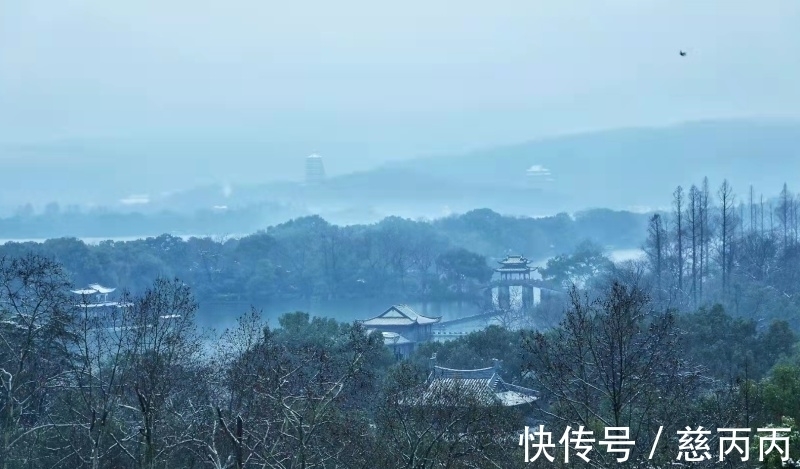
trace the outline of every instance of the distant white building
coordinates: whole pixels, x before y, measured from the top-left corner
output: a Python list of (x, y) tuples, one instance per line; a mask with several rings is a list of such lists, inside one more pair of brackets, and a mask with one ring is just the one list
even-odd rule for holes
[(90, 284), (87, 288), (78, 290), (71, 290), (74, 294), (79, 295), (85, 299), (84, 303), (88, 305), (109, 305), (108, 295), (116, 290), (116, 288), (108, 288), (98, 284)]
[(538, 165), (532, 165), (526, 172), (526, 178), (528, 187), (539, 188), (554, 181), (551, 171), (546, 167), (536, 164)]
[(305, 175), (306, 183), (311, 184), (323, 182), (326, 176), (322, 156), (315, 154), (307, 156), (306, 160)]

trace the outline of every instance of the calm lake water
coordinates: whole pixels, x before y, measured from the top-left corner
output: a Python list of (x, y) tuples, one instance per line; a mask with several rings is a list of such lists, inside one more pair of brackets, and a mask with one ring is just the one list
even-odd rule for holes
[[(337, 300), (329, 301), (310, 301), (298, 300), (252, 305), (262, 312), (262, 317), (272, 326), (277, 326), (279, 317), (286, 313), (298, 311), (306, 312), (313, 316), (328, 317), (343, 322), (349, 322), (372, 318), (382, 313), (394, 304), (406, 303), (419, 313), (428, 316), (439, 316), (446, 321), (479, 314), (479, 308), (474, 303), (453, 301), (443, 302), (405, 302), (397, 298), (387, 298), (385, 299)], [(226, 328), (235, 327), (237, 318), (250, 310), (251, 304), (245, 303), (209, 303), (200, 304), (197, 316), (198, 323), (201, 327), (214, 329), (220, 332)]]
[[(273, 327), (278, 325), (278, 318), (285, 313), (299, 311), (306, 312), (313, 316), (328, 317), (344, 322), (367, 319), (377, 316), (393, 305), (405, 303), (421, 314), (428, 316), (441, 317), (443, 322), (475, 315), (482, 313), (476, 304), (469, 302), (446, 301), (434, 302), (409, 302), (400, 297), (380, 299), (337, 300), (327, 301), (294, 300), (251, 305), (262, 312), (263, 317)], [(206, 303), (200, 305), (197, 317), (200, 327), (214, 329), (219, 333), (225, 329), (236, 326), (236, 319), (250, 310), (251, 303)], [(616, 263), (640, 258), (645, 254), (639, 249), (610, 250), (609, 257)], [(485, 327), (487, 320), (455, 326), (449, 329), (467, 332)], [(546, 264), (547, 258), (530, 263), (534, 266), (542, 266)], [(537, 271), (534, 276), (539, 276)]]
[[(328, 317), (344, 322), (350, 322), (361, 319), (368, 319), (380, 314), (393, 305), (405, 303), (421, 314), (428, 316), (440, 316), (444, 322), (482, 313), (474, 303), (450, 301), (440, 302), (409, 302), (402, 298), (375, 299), (319, 301), (301, 300), (274, 302), (266, 304), (232, 303), (201, 303), (197, 316), (197, 322), (200, 327), (214, 330), (217, 335), (227, 328), (235, 327), (237, 318), (248, 312), (252, 306), (261, 311), (264, 319), (273, 327), (278, 326), (278, 318), (285, 313), (299, 311), (306, 312), (313, 316)], [(608, 251), (608, 257), (615, 262), (620, 262), (642, 258), (644, 252), (640, 249), (618, 249)], [(81, 238), (86, 244), (96, 244), (107, 239), (115, 241), (130, 241), (142, 238), (142, 236), (111, 238)], [(0, 239), (0, 245), (9, 242), (42, 242), (46, 239)], [(482, 326), (476, 323), (461, 325), (453, 328), (467, 332)], [(531, 266), (544, 266), (548, 259), (542, 259), (531, 262)], [(185, 241), (192, 235), (180, 235)], [(534, 277), (539, 278), (538, 272), (534, 272)]]

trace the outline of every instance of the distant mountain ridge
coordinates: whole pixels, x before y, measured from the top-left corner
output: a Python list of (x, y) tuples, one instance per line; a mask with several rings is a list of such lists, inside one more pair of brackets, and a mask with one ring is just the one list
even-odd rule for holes
[[(219, 207), (248, 207), (268, 202), (297, 208), (298, 213), (352, 213), (355, 221), (395, 214), (410, 217), (433, 217), (487, 206), (502, 213), (536, 216), (600, 207), (621, 210), (643, 210), (668, 207), (672, 191), (680, 184), (687, 187), (708, 175), (713, 189), (726, 177), (739, 195), (747, 192), (750, 184), (768, 196), (775, 195), (783, 183), (800, 187), (800, 122), (755, 120), (710, 120), (657, 128), (628, 128), (567, 135), (490, 148), (452, 156), (435, 156), (396, 161), (376, 168), (328, 178), (322, 185), (310, 186), (298, 183), (268, 182), (270, 158), (258, 158), (245, 141), (223, 156), (224, 164), (232, 171), (247, 172), (248, 178), (225, 177), (226, 184), (211, 182), (223, 178), (216, 170), (223, 161), (205, 169), (194, 161), (192, 154), (179, 154), (173, 162), (182, 168), (171, 173), (170, 166), (160, 164), (162, 156), (175, 148), (122, 148), (106, 153), (88, 145), (59, 148), (58, 159), (35, 147), (15, 149), (17, 157), (0, 159), (0, 168), (7, 179), (0, 189), (0, 197), (6, 203), (28, 196), (38, 204), (62, 195), (98, 199), (112, 210), (152, 213), (165, 210), (187, 213)], [(119, 199), (128, 195), (150, 193), (148, 205), (120, 206)], [(194, 188), (172, 191), (171, 182)], [(133, 154), (147, 156), (135, 161), (126, 157)], [(253, 183), (263, 173), (265, 183)], [(205, 155), (222, 150), (208, 148)], [(37, 180), (45, 187), (37, 189)]]
[[(739, 194), (747, 193), (750, 184), (769, 197), (777, 194), (782, 184), (800, 185), (800, 122), (781, 122), (729, 120), (693, 122), (662, 128), (628, 128), (554, 137), (520, 144), (501, 146), (459, 155), (418, 158), (386, 164), (375, 169), (330, 178), (322, 184), (309, 186), (296, 183), (274, 183), (234, 187), (231, 196), (223, 201), (234, 206), (267, 201), (306, 207), (310, 213), (326, 214), (359, 210), (382, 216), (395, 214), (410, 217), (438, 217), (450, 212), (463, 213), (476, 208), (489, 207), (502, 213), (537, 216), (595, 208), (641, 211), (669, 208), (670, 195), (677, 185), (699, 184), (708, 175), (713, 191), (726, 177)], [(222, 200), (220, 187), (205, 189), (209, 197), (199, 197), (200, 191), (191, 198), (205, 201)], [(182, 199), (189, 203), (188, 192)]]
[(625, 209), (640, 206), (656, 207), (669, 205), (669, 195), (679, 183), (687, 188), (707, 175), (714, 189), (724, 177), (743, 195), (752, 183), (757, 193), (776, 194), (783, 183), (800, 185), (800, 122), (772, 122), (734, 120), (693, 122), (664, 128), (637, 128), (602, 131), (544, 139), (521, 144), (492, 148), (463, 155), (423, 158), (400, 162), (391, 165), (399, 170), (424, 172), (431, 177), (444, 176), (467, 183), (479, 181), (486, 185), (526, 187), (526, 170), (536, 165), (548, 169), (553, 182), (540, 186), (542, 193), (561, 202), (559, 209), (571, 211), (594, 207)]

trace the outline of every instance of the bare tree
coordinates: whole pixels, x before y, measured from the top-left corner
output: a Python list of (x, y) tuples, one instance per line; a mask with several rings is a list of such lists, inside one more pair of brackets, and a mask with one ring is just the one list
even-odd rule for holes
[(701, 213), (701, 201), (702, 195), (699, 189), (693, 184), (689, 192), (689, 204), (688, 211), (689, 235), (691, 246), (691, 271), (692, 293), (692, 304), (696, 309), (698, 302), (698, 256), (699, 236), (701, 228), (700, 211)]
[(718, 197), (720, 204), (719, 220), (720, 222), (720, 247), (721, 289), (723, 300), (727, 297), (729, 283), (730, 279), (732, 263), (733, 235), (735, 232), (734, 192), (726, 178), (723, 182), (718, 191)]
[(67, 357), (65, 344), (72, 317), (69, 288), (70, 283), (60, 265), (48, 258), (33, 254), (17, 258), (0, 257), (0, 469), (19, 467), (14, 460), (31, 458), (37, 449), (33, 442), (38, 440), (44, 432), (53, 428), (55, 424), (49, 419), (47, 410), (53, 399), (53, 389), (68, 381), (67, 371), (63, 365)]
[(522, 422), (520, 411), (503, 406), (483, 389), (459, 380), (428, 380), (423, 373), (409, 366), (401, 366), (392, 375), (377, 412), (377, 440), (381, 442), (381, 455), (374, 467), (392, 467), (408, 469), (459, 468), (491, 468), (510, 467), (510, 463), (521, 460), (514, 457), (517, 442), (504, 436), (510, 435), (509, 429), (519, 429)]
[(197, 451), (217, 469), (245, 467), (249, 464), (264, 468), (304, 468), (335, 467), (344, 460), (355, 464), (368, 458), (368, 451), (364, 450), (367, 423), (343, 411), (351, 406), (367, 404), (375, 361), (386, 352), (381, 334), (367, 334), (360, 325), (342, 327), (335, 323), (308, 321), (308, 316), (296, 313), (284, 325), (284, 329), (269, 330), (256, 312), (250, 312), (235, 330), (226, 333), (222, 340), (225, 344), (219, 351), (213, 367), (218, 369), (215, 380), (222, 391), (215, 396), (205, 421), (212, 424), (205, 427), (197, 444)]
[(751, 233), (757, 232), (756, 217), (757, 219), (757, 208), (754, 202), (754, 187), (751, 185), (749, 189), (749, 228)]
[(701, 191), (699, 215), (700, 213), (699, 238), (700, 247), (699, 272), (699, 297), (702, 302), (704, 298), (704, 285), (708, 272), (708, 253), (711, 236), (710, 215), (710, 199), (708, 178), (704, 177)]
[(537, 384), (552, 399), (553, 404), (547, 413), (551, 419), (570, 425), (630, 427), (632, 439), (638, 440), (653, 431), (653, 426), (663, 425), (669, 428), (682, 423), (678, 404), (694, 392), (697, 375), (687, 368), (680, 356), (678, 337), (672, 314), (667, 312), (655, 313), (651, 311), (648, 294), (635, 282), (629, 285), (614, 282), (594, 299), (574, 288), (571, 293), (571, 305), (560, 327), (550, 334), (531, 332), (525, 339), (523, 347), (530, 372), (535, 375)]
[(663, 302), (663, 276), (665, 268), (665, 255), (667, 240), (666, 230), (660, 214), (654, 214), (650, 219), (648, 227), (648, 235), (644, 249), (656, 278), (656, 284), (657, 300), (659, 303)]
[(81, 465), (94, 469), (102, 467), (105, 461), (114, 454), (113, 437), (125, 387), (130, 384), (128, 380), (130, 369), (126, 365), (128, 357), (126, 348), (127, 336), (133, 326), (131, 310), (132, 301), (127, 293), (123, 293), (118, 304), (110, 306), (101, 306), (94, 304), (85, 296), (79, 304), (70, 344), (74, 353), (67, 368), (72, 385), (68, 391), (59, 394), (59, 405), (63, 413), (64, 426), (70, 431), (59, 431), (59, 435), (67, 444)]
[[(209, 379), (215, 392), (210, 393), (206, 421), (211, 425), (200, 426), (194, 448), (200, 459), (209, 462), (214, 469), (242, 469), (249, 463), (265, 441), (269, 431), (264, 431), (263, 438), (253, 438), (251, 432), (246, 429), (246, 425), (263, 430), (252, 421), (245, 424), (241, 411), (243, 405), (241, 393), (235, 392), (240, 389), (234, 381), (248, 375), (253, 371), (250, 363), (240, 361), (243, 357), (247, 357), (263, 341), (267, 323), (262, 320), (260, 312), (252, 308), (248, 313), (239, 317), (235, 328), (225, 330), (217, 342), (209, 371)], [(242, 374), (233, 372), (238, 369)], [(247, 370), (240, 370), (243, 365)]]
[(152, 469), (169, 466), (179, 452), (193, 441), (197, 416), (205, 409), (188, 398), (200, 383), (198, 366), (202, 358), (202, 338), (193, 321), (197, 306), (188, 286), (178, 279), (170, 280), (159, 278), (132, 306), (129, 332), (124, 345), (129, 369), (129, 384), (126, 388), (121, 407), (125, 412), (120, 417), (126, 424), (126, 434), (115, 438), (115, 444), (141, 469)]
[(789, 243), (789, 231), (792, 221), (791, 222), (792, 202), (793, 196), (789, 191), (786, 183), (785, 182), (780, 193), (779, 198), (778, 206), (776, 209), (776, 213), (781, 230), (783, 234), (783, 246), (785, 250), (788, 247)]
[(682, 305), (684, 294), (683, 284), (684, 272), (684, 247), (685, 227), (683, 222), (684, 210), (684, 192), (682, 186), (678, 186), (673, 193), (673, 202), (675, 226), (676, 270), (678, 305)]

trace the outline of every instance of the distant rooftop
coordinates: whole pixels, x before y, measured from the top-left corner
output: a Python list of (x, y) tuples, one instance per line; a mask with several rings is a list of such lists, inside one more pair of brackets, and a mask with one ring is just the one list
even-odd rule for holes
[(516, 255), (512, 256), (508, 256), (503, 260), (497, 263), (501, 265), (493, 270), (499, 273), (528, 273), (532, 270), (529, 265), (530, 261), (522, 255)]
[(549, 176), (552, 172), (547, 168), (541, 165), (536, 164), (538, 165), (533, 165), (526, 171), (528, 175), (545, 176)]
[[(493, 367), (469, 370), (463, 370), (434, 366), (428, 380), (428, 387), (418, 399), (418, 402), (425, 404), (439, 403), (443, 405), (453, 405), (451, 400), (452, 392), (464, 393), (473, 397), (480, 403), (487, 405), (499, 404), (503, 406), (514, 406), (531, 403), (538, 399), (538, 391), (507, 383), (499, 376), (499, 361), (496, 359)], [(431, 360), (435, 362), (435, 355)]]
[(394, 305), (378, 316), (360, 322), (368, 327), (389, 326), (408, 326), (416, 324), (423, 325), (432, 324), (440, 322), (441, 317), (427, 317), (420, 314), (407, 305), (403, 304)]
[(117, 288), (108, 288), (98, 284), (90, 284), (86, 289), (72, 290), (73, 293), (82, 295), (105, 294), (114, 292)]
[(529, 264), (530, 261), (522, 255), (509, 255), (503, 260), (497, 262), (500, 264), (505, 266), (508, 265), (508, 266), (525, 265)]

